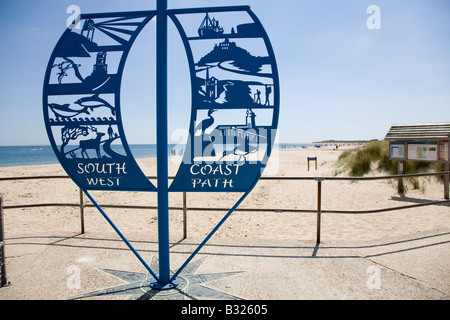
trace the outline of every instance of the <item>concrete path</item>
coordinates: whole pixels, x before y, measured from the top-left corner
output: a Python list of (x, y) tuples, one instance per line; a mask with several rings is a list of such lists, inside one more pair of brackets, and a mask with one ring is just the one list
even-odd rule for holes
[[(212, 239), (200, 252), (185, 271), (179, 276), (180, 284), (176, 290), (157, 292), (147, 287), (151, 279), (139, 261), (116, 235), (31, 235), (6, 239), (6, 257), (7, 277), (11, 284), (0, 289), (0, 299), (52, 300), (69, 299), (222, 299), (269, 300), (300, 300), (317, 299), (322, 300), (385, 299), (440, 300), (450, 298), (450, 229), (444, 229), (415, 234), (400, 238), (386, 239), (370, 243), (326, 242), (319, 245), (306, 241), (279, 241), (240, 239)], [(171, 244), (171, 267), (176, 270), (183, 263), (200, 242), (200, 239), (188, 239)], [(157, 243), (138, 236), (130, 236), (130, 240), (145, 260), (157, 270)]]

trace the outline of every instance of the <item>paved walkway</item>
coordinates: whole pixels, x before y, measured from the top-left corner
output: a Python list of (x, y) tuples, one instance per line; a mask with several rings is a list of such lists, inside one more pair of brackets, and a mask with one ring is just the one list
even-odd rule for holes
[[(58, 236), (38, 235), (11, 238), (6, 240), (7, 276), (12, 285), (0, 289), (0, 299), (130, 299), (243, 299), (247, 300), (346, 299), (450, 299), (450, 228), (368, 243), (328, 242), (317, 245), (313, 242), (301, 241), (281, 241), (234, 239), (212, 239), (200, 252), (179, 277), (180, 283), (176, 290), (157, 292), (148, 287), (150, 279), (144, 267), (118, 237), (112, 234), (99, 236), (94, 234)], [(196, 239), (187, 239), (171, 245), (171, 266), (177, 268), (184, 262), (200, 241)], [(157, 243), (130, 235), (130, 240), (145, 260), (157, 270)]]

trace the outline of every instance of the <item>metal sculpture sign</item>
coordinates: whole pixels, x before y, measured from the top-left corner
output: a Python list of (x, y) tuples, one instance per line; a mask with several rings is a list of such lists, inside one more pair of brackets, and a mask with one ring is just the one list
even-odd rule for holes
[(141, 171), (132, 155), (126, 140), (121, 118), (120, 97), (120, 83), (126, 58), (135, 38), (146, 24), (154, 17), (155, 13), (87, 15), (81, 19), (82, 27), (80, 34), (74, 29), (67, 29), (56, 46), (47, 69), (44, 85), (44, 114), (48, 135), (56, 155), (69, 176), (84, 190), (111, 190), (156, 191), (155, 187)]
[(255, 15), (249, 9), (224, 11), (223, 8), (211, 8), (189, 12), (189, 22), (195, 14), (201, 25), (186, 25), (182, 19), (186, 16), (186, 11), (176, 11), (170, 14), (182, 37), (187, 53), (190, 69), (192, 85), (192, 104), (189, 137), (182, 163), (170, 188), (171, 191), (213, 191), (244, 192), (250, 190), (259, 178), (270, 155), (278, 120), (279, 100), (279, 91), (277, 70), (272, 48), (265, 32)]
[[(157, 11), (93, 14), (85, 14), (80, 16), (81, 30), (67, 29), (54, 49), (46, 71), (43, 94), (43, 107), (46, 129), (54, 151), (64, 169), (77, 185), (81, 188), (155, 279), (155, 288), (166, 289), (176, 286), (176, 277), (254, 187), (262, 173), (272, 150), (279, 114), (279, 85), (277, 67), (270, 42), (260, 22), (248, 6), (167, 10), (167, 0), (157, 0)], [(128, 53), (140, 31), (155, 17), (157, 21), (157, 81), (156, 122), (157, 130), (158, 186), (153, 185), (138, 166), (127, 142), (121, 116), (120, 85)], [(170, 275), (168, 232), (168, 192), (244, 192), (244, 194), (174, 275)], [(91, 195), (88, 190), (131, 191), (158, 192), (158, 219), (160, 275), (156, 275), (122, 234)], [(168, 186), (167, 161), (167, 22), (169, 16), (182, 38), (189, 64), (192, 102), (189, 135), (181, 164), (172, 183)]]

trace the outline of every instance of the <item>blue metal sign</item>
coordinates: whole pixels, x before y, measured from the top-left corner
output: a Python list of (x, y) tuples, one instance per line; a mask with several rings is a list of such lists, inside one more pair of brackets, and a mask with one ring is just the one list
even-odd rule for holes
[[(271, 153), (278, 121), (279, 105), (279, 85), (277, 69), (273, 51), (268, 38), (260, 22), (248, 7), (213, 8), (186, 10), (172, 10), (169, 15), (177, 27), (186, 49), (191, 75), (192, 105), (188, 141), (182, 163), (169, 191), (184, 191), (245, 192), (251, 190), (261, 175)], [(194, 17), (202, 23), (196, 25), (192, 23)]]
[[(67, 29), (56, 46), (50, 59), (45, 76), (43, 95), (44, 120), (49, 138), (55, 153), (66, 172), (85, 193), (155, 279), (155, 288), (166, 289), (176, 286), (176, 277), (255, 186), (266, 165), (272, 149), (278, 122), (279, 106), (279, 84), (277, 68), (272, 47), (262, 25), (248, 6), (167, 10), (167, 0), (157, 0), (157, 11), (93, 14), (81, 15), (81, 30)], [(127, 56), (134, 41), (141, 31), (153, 17), (157, 17), (157, 159), (158, 188), (152, 184), (139, 167), (132, 154), (126, 139), (121, 117), (120, 86)], [(169, 274), (168, 193), (181, 191), (200, 192), (245, 192), (242, 196), (175, 274)], [(101, 207), (90, 194), (88, 190), (129, 191), (153, 191), (158, 193), (158, 219), (160, 275), (156, 275), (108, 217)], [(172, 183), (168, 185), (167, 130), (167, 17), (172, 20), (182, 38), (189, 63), (192, 102), (189, 135), (181, 164)]]
[(134, 40), (145, 25), (154, 17), (155, 13), (133, 14), (86, 15), (81, 19), (82, 27), (79, 32), (75, 29), (67, 29), (56, 46), (50, 59), (45, 77), (43, 98), (44, 116), (47, 132), (55, 153), (64, 169), (82, 190), (105, 190), (156, 191), (155, 187), (142, 172), (132, 155), (126, 140), (121, 118), (120, 97), (120, 84), (126, 58)]

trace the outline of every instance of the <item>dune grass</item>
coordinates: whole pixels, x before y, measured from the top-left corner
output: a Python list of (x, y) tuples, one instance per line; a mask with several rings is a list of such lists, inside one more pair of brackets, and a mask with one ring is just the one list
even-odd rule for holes
[(373, 141), (362, 147), (346, 150), (340, 156), (338, 160), (338, 165), (349, 171), (349, 176), (359, 177), (369, 173), (374, 163), (378, 168), (393, 174), (397, 173), (397, 161), (393, 161), (389, 159), (389, 145), (384, 141)]

